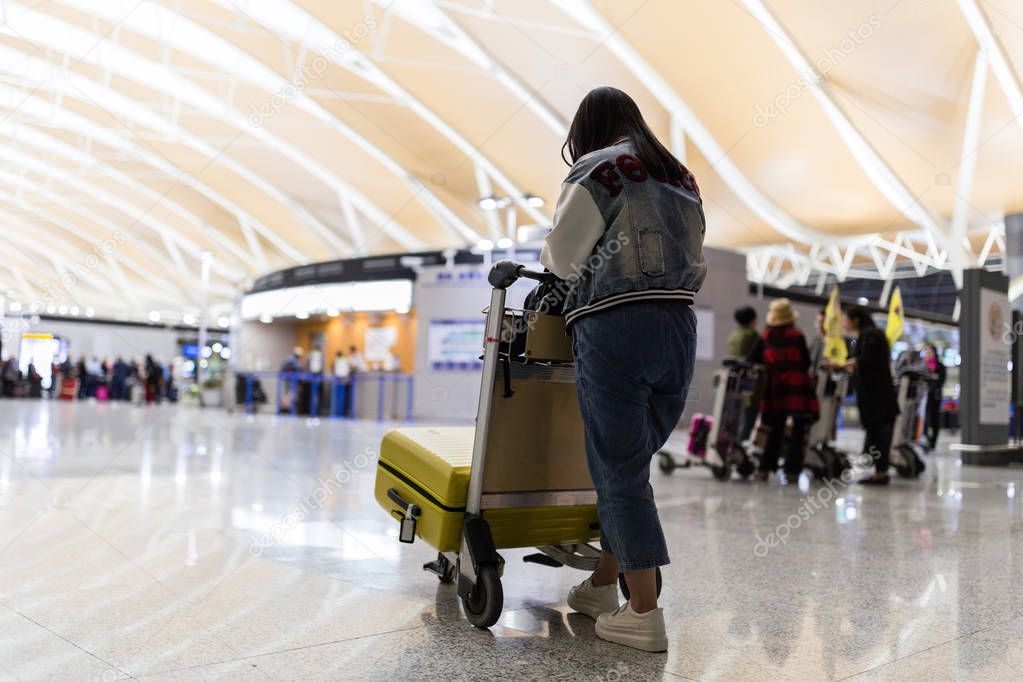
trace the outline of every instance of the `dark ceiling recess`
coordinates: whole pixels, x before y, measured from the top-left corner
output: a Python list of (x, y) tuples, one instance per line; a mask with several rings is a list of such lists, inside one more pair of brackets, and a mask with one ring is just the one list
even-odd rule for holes
[[(950, 272), (939, 271), (919, 277), (912, 277), (894, 280), (892, 287), (900, 287), (905, 315), (940, 323), (953, 324), (953, 315), (958, 293)], [(826, 303), (832, 285), (838, 284), (841, 300), (845, 303), (855, 303), (862, 298), (868, 299), (867, 307), (886, 313), (886, 307), (879, 306), (879, 301), (885, 281), (873, 279), (848, 279), (839, 283), (832, 275), (828, 277), (821, 294), (817, 294), (818, 288), (816, 281), (805, 286), (795, 285), (783, 290), (765, 286), (764, 296), (787, 296), (792, 299), (810, 303)], [(756, 285), (751, 285), (751, 292), (758, 291)]]
[[(248, 293), (305, 285), (397, 279), (416, 279), (416, 267), (444, 265), (448, 260), (448, 254), (440, 250), (416, 253), (376, 256), (324, 262), (299, 266), (270, 273), (257, 279)], [(449, 253), (452, 265), (482, 264), (485, 259), (483, 254), (463, 249)], [(520, 247), (514, 251), (517, 260), (535, 260), (539, 258), (539, 249)], [(490, 254), (494, 262), (512, 256), (508, 250), (497, 249)]]

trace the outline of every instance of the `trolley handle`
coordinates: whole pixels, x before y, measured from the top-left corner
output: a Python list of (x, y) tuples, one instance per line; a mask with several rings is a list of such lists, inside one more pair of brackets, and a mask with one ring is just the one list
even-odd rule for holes
[(489, 283), (496, 289), (506, 289), (522, 278), (545, 282), (556, 280), (557, 276), (552, 273), (532, 271), (517, 263), (510, 261), (500, 261), (493, 266), (488, 276)]

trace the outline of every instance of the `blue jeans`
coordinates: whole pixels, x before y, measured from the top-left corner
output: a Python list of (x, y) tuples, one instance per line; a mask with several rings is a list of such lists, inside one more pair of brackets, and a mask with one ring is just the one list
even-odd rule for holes
[(641, 302), (618, 306), (579, 319), (572, 327), (578, 399), (584, 424), (588, 465), (597, 494), (602, 548), (615, 557), (622, 571), (631, 571), (669, 564), (667, 549), (649, 480), (651, 461), (676, 426), (682, 414), (694, 368), (696, 344), (696, 318), (690, 307), (679, 302)]

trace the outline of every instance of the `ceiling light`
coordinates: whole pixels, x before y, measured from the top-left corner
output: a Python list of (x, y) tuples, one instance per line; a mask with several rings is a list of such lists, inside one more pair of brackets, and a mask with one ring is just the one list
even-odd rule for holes
[(535, 195), (531, 194), (527, 194), (523, 196), (529, 206), (538, 208), (545, 206), (545, 201), (542, 197)]
[(260, 315), (259, 320), (261, 323), (268, 324), (272, 323), (274, 318), (268, 313), (263, 313), (265, 314)]
[(74, 316), (78, 316), (79, 314), (79, 310), (78, 306), (72, 306), (70, 309), (70, 314)]
[(148, 314), (148, 318), (151, 322), (156, 323), (160, 321), (161, 317), (159, 312), (154, 310)]
[(219, 354), (223, 348), (223, 345), (219, 342), (214, 342), (211, 347), (213, 352), (217, 353)]
[(46, 311), (48, 314), (52, 314), (56, 312), (56, 306), (52, 304), (46, 306)]
[(22, 307), (21, 303), (19, 302), (12, 302), (10, 305), (10, 310), (13, 312), (17, 312), (21, 311)]
[(494, 243), (490, 240), (484, 239), (477, 242), (477, 248), (482, 251), (492, 251), (494, 248)]
[(227, 328), (230, 324), (230, 319), (225, 316), (220, 316), (217, 320), (217, 324), (222, 328)]
[(500, 238), (497, 243), (497, 247), (501, 249), (507, 249), (511, 248), (514, 244), (513, 240), (509, 238)]
[(191, 313), (185, 313), (182, 317), (182, 322), (187, 325), (192, 325), (196, 324), (197, 319), (195, 315)]
[(67, 315), (68, 313), (68, 306), (66, 305), (60, 305), (58, 308), (58, 313), (61, 315)]
[(94, 316), (95, 312), (93, 308), (91, 307), (87, 307), (85, 311), (86, 316), (90, 318)]
[(304, 320), (309, 318), (309, 313), (305, 311), (300, 311), (295, 314), (295, 317), (300, 320)]
[(491, 196), (480, 198), (478, 204), (481, 209), (488, 210), (492, 210), (498, 208), (498, 200), (496, 196), (490, 195)]

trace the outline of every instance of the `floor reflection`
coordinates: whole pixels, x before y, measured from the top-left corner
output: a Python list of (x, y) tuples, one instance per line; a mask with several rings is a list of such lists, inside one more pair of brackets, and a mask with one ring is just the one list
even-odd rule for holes
[(78, 674), (229, 678), (258, 669), (272, 678), (317, 677), (401, 678), (418, 676), (634, 679), (682, 676), (693, 679), (837, 679), (862, 673), (899, 677), (998, 676), (1023, 664), (1023, 514), (1017, 495), (1021, 470), (968, 467), (946, 452), (930, 458), (924, 478), (877, 489), (802, 481), (798, 488), (717, 482), (703, 469), (653, 477), (673, 560), (663, 573), (672, 650), (659, 658), (607, 645), (594, 638), (592, 620), (566, 610), (563, 594), (582, 574), (522, 563), (523, 551), (506, 551), (506, 611), (489, 634), (471, 629), (461, 615), (454, 590), (420, 568), (434, 553), (420, 542), (408, 547), (397, 542), (397, 527), (372, 499), (376, 449), (388, 425), (233, 415), (176, 408), (7, 401), (0, 410), (0, 534), (0, 669), (19, 679), (54, 679)]

